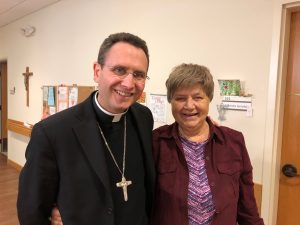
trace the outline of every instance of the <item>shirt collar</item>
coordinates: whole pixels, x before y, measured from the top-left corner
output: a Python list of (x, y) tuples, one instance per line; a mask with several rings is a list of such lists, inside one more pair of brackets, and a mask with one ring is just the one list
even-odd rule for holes
[[(222, 143), (225, 141), (221, 131), (220, 131), (219, 127), (213, 124), (211, 120), (207, 117), (206, 120), (208, 122), (210, 131), (210, 136), (208, 140), (209, 141), (214, 140), (218, 141)], [(179, 123), (175, 122), (172, 124), (170, 129), (165, 129), (161, 134), (160, 132), (160, 137), (165, 138), (172, 138), (179, 139), (178, 128), (178, 124)]]
[(97, 99), (98, 95), (98, 91), (97, 91), (94, 96), (94, 101), (98, 109), (99, 109), (104, 113), (112, 118), (112, 121), (110, 122), (119, 122), (123, 115), (127, 113), (126, 112), (128, 111), (128, 108), (125, 112), (117, 114), (112, 113), (107, 111), (102, 107), (101, 106), (98, 101)]

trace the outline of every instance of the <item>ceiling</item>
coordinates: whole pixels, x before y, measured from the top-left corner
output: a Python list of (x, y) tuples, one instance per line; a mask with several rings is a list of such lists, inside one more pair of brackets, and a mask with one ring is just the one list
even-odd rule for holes
[(0, 28), (21, 18), (32, 13), (59, 1), (61, 0), (0, 0)]

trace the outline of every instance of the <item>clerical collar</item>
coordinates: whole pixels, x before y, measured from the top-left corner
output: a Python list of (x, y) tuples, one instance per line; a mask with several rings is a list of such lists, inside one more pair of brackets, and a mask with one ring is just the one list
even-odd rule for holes
[(112, 113), (107, 111), (102, 107), (101, 106), (98, 101), (97, 99), (98, 95), (98, 91), (97, 91), (94, 96), (94, 101), (99, 109), (104, 113), (107, 115), (111, 116), (112, 118), (112, 122), (119, 122), (122, 117), (128, 110), (128, 108), (125, 112), (117, 114)]

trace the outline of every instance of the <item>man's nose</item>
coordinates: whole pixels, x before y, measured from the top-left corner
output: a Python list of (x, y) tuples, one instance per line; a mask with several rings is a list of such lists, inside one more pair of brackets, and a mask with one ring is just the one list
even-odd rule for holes
[(133, 73), (132, 72), (128, 72), (124, 79), (122, 81), (122, 85), (127, 86), (125, 87), (130, 87), (134, 86), (135, 80), (133, 76)]

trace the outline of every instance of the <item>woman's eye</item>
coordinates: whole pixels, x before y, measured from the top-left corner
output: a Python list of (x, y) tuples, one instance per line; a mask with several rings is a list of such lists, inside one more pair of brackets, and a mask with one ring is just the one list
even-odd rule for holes
[(181, 97), (176, 97), (175, 100), (178, 101), (185, 101), (185, 98)]
[(203, 98), (204, 97), (198, 96), (193, 99), (198, 100), (202, 100)]

